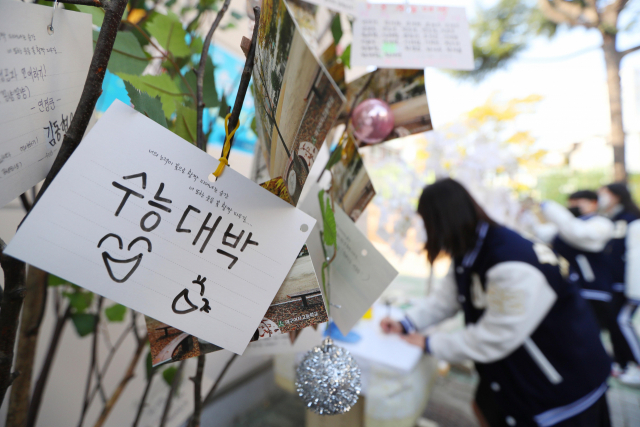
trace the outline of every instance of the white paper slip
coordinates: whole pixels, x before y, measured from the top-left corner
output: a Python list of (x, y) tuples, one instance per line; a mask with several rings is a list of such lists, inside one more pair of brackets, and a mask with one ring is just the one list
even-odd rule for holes
[(334, 11), (351, 15), (354, 15), (356, 11), (356, 5), (360, 3), (364, 3), (364, 1), (358, 0), (305, 0), (306, 2), (326, 7), (326, 8)]
[(53, 8), (9, 0), (0, 0), (0, 130), (0, 208), (46, 177), (54, 160), (77, 107), (92, 58), (92, 15), (59, 9), (56, 9), (53, 23), (54, 33), (49, 34), (47, 28), (51, 22)]
[[(379, 297), (398, 274), (391, 264), (374, 247), (342, 209), (335, 205), (335, 217), (337, 232), (337, 254), (330, 266), (326, 289), (329, 296), (327, 303), (330, 317), (345, 336)], [(301, 209), (319, 221), (306, 242), (319, 280), (321, 278), (322, 266), (325, 259), (320, 234), (322, 219), (318, 196), (319, 186), (315, 185), (302, 203)], [(332, 254), (332, 248), (327, 248), (328, 255)], [(321, 290), (325, 292), (321, 282)]]
[(463, 7), (430, 6), (393, 4), (358, 4), (353, 30), (353, 39), (351, 51), (351, 66), (376, 66), (382, 68), (422, 69), (428, 67), (469, 70), (474, 68), (473, 54), (466, 14)]
[(295, 260), (314, 225), (315, 220), (228, 167), (215, 183), (207, 179), (219, 161), (117, 100), (97, 123), (55, 179), (8, 246), (8, 254), (193, 335), (237, 353), (243, 352)]
[[(380, 364), (408, 374), (413, 370), (424, 354), (421, 348), (410, 344), (405, 341), (397, 334), (384, 334), (380, 327), (380, 322), (388, 313), (388, 307), (378, 304), (373, 307), (373, 318), (368, 320), (361, 320), (354, 330), (361, 338), (358, 342), (352, 343), (336, 340), (337, 344), (350, 351), (359, 363), (366, 362)], [(398, 309), (392, 308), (392, 318), (403, 318), (404, 314)]]

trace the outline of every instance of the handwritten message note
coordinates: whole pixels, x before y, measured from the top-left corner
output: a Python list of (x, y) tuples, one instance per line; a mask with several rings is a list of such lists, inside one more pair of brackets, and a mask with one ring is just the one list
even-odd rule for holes
[[(335, 214), (337, 233), (337, 254), (329, 269), (328, 286), (330, 316), (344, 335), (348, 333), (394, 279), (398, 273), (384, 257), (375, 248), (344, 211), (336, 205)], [(321, 272), (325, 258), (320, 235), (320, 226), (322, 218), (319, 202), (317, 195), (320, 189), (316, 184), (301, 204), (301, 209), (319, 221), (307, 240), (307, 245), (316, 272)], [(330, 247), (327, 256), (333, 255)]]
[(195, 336), (237, 353), (243, 352), (288, 273), (315, 222), (312, 218), (229, 168), (213, 183), (207, 177), (218, 166), (218, 161), (117, 100), (86, 137), (23, 224), (6, 251), (13, 256)]
[(396, 68), (419, 69), (430, 67), (470, 70), (474, 67), (473, 55), (467, 19), (464, 7), (450, 7), (392, 4), (357, 4), (357, 18), (354, 23), (351, 62), (352, 66), (376, 66), (382, 68)]
[(309, 3), (315, 4), (337, 12), (353, 15), (355, 14), (357, 4), (364, 3), (364, 1), (358, 0), (305, 0)]
[(54, 31), (50, 35), (46, 27), (51, 23), (52, 8), (15, 1), (1, 0), (0, 5), (0, 129), (0, 207), (4, 205), (43, 179), (51, 167), (65, 134), (69, 127), (79, 101), (92, 56), (91, 15), (63, 10), (56, 10), (54, 20)]

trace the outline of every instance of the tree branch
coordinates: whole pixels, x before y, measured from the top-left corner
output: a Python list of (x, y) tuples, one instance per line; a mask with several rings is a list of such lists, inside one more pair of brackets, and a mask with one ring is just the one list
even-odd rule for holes
[(2, 404), (7, 390), (15, 377), (16, 373), (12, 374), (11, 371), (13, 360), (15, 343), (18, 327), (20, 311), (21, 311), (25, 290), (25, 263), (3, 253), (7, 245), (0, 238), (0, 262), (4, 275), (4, 291), (0, 311), (0, 407)]
[(225, 0), (223, 5), (217, 14), (205, 38), (199, 64), (196, 73), (197, 82), (196, 95), (197, 117), (197, 133), (196, 146), (206, 152), (206, 143), (203, 128), (203, 112), (205, 105), (203, 99), (203, 92), (205, 69), (209, 49), (212, 37), (220, 22), (227, 10), (231, 0)]
[(205, 355), (202, 354), (198, 356), (198, 362), (197, 366), (196, 375), (190, 379), (194, 384), (194, 410), (193, 414), (189, 423), (189, 427), (200, 427), (200, 422), (202, 411), (203, 402), (202, 399), (202, 379), (204, 371), (205, 359)]
[(96, 319), (94, 325), (92, 340), (92, 348), (89, 372), (88, 371), (83, 405), (78, 427), (82, 427), (85, 416), (89, 407), (89, 398), (91, 389), (91, 385), (97, 361), (97, 352), (98, 330), (100, 319), (100, 315), (104, 297), (100, 296), (98, 300), (95, 317)]
[(33, 204), (37, 203), (53, 180), (80, 143), (88, 125), (98, 99), (102, 92), (102, 85), (123, 13), (129, 0), (112, 0), (103, 5), (105, 14), (81, 97), (69, 128), (64, 138), (55, 160)]
[(21, 202), (25, 212), (29, 212), (32, 206), (31, 203), (28, 198), (26, 192), (22, 194), (21, 193), (20, 198)]
[(104, 7), (102, 3), (98, 0), (58, 0), (59, 3), (69, 4), (76, 5), (81, 5), (98, 7), (102, 8)]
[(622, 58), (627, 55), (636, 51), (640, 50), (640, 45), (639, 45), (632, 48), (619, 52), (620, 58)]
[(599, 23), (599, 16), (596, 9), (585, 8), (580, 4), (563, 0), (538, 0), (538, 5), (541, 11), (547, 19), (557, 24), (566, 24), (572, 26), (576, 26), (581, 25), (590, 28), (596, 27)]
[(47, 353), (39, 376), (36, 382), (29, 407), (29, 412), (26, 427), (35, 427), (44, 391), (60, 340), (64, 327), (71, 316), (71, 306), (69, 303), (63, 315), (57, 319)]
[(12, 384), (6, 423), (6, 427), (22, 427), (26, 424), (29, 408), (34, 362), (40, 326), (46, 304), (48, 283), (48, 274), (33, 266), (29, 266), (26, 281), (26, 291), (20, 323), (20, 330), (15, 359), (15, 371), (21, 373)]
[[(233, 362), (237, 357), (238, 356), (237, 354), (233, 354), (232, 356), (224, 367), (213, 385), (205, 397), (204, 402), (208, 401), (213, 397), (216, 390), (222, 379)], [(258, 20), (256, 20), (257, 24)]]
[(163, 413), (159, 427), (165, 427), (168, 420), (172, 402), (173, 398), (177, 392), (178, 387), (180, 383), (183, 368), (184, 368), (185, 360), (180, 361), (180, 362), (172, 380), (171, 386), (166, 400), (164, 409)]
[(126, 337), (126, 335), (133, 329), (130, 327), (122, 332), (115, 344), (111, 348), (106, 358), (102, 369), (98, 371), (97, 378), (97, 382), (90, 396), (89, 401), (89, 406), (99, 390), (101, 391), (101, 383), (110, 365), (111, 361)]
[(149, 376), (143, 395), (139, 404), (135, 419), (132, 427), (138, 427), (139, 422), (141, 418), (148, 395), (151, 388), (152, 382), (157, 370), (156, 368), (152, 368), (151, 374)]
[(148, 340), (147, 335), (142, 339), (138, 340), (137, 347), (132, 359), (125, 374), (104, 407), (100, 416), (94, 425), (94, 427), (100, 427), (104, 425), (111, 411), (119, 399), (122, 393), (130, 381), (134, 376), (134, 372), (138, 362)]

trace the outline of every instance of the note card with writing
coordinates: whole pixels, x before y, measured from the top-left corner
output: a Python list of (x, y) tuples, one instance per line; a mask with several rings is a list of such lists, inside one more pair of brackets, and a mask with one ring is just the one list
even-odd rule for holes
[(464, 7), (455, 7), (391, 4), (357, 4), (357, 18), (354, 23), (351, 62), (351, 66), (376, 66), (382, 68), (422, 69), (429, 67), (470, 70), (474, 67), (473, 55), (467, 19)]
[(6, 251), (13, 256), (181, 330), (236, 353), (243, 352), (296, 259), (315, 222), (312, 218), (228, 167), (215, 183), (207, 177), (217, 168), (219, 161), (117, 100), (88, 134), (23, 224)]
[(0, 208), (43, 179), (49, 171), (65, 134), (68, 129), (80, 98), (92, 56), (92, 23), (90, 15), (61, 9), (55, 12), (53, 33), (49, 34), (47, 28), (51, 21), (53, 8), (9, 0), (0, 0), (0, 129)]
[[(345, 212), (336, 205), (335, 210), (335, 219), (337, 234), (336, 243), (337, 253), (330, 265), (327, 274), (325, 269), (325, 286), (320, 285), (324, 296), (328, 301), (329, 314), (340, 330), (345, 335), (351, 330), (395, 278), (398, 273), (393, 267), (358, 228)], [(321, 236), (322, 222), (321, 208), (318, 196), (320, 189), (319, 185), (314, 185), (301, 204), (301, 209), (319, 221), (306, 242), (314, 267), (320, 279), (325, 258)], [(333, 257), (333, 247), (327, 247), (327, 257)]]
[(313, 4), (326, 7), (326, 8), (334, 11), (351, 15), (354, 15), (356, 11), (356, 6), (363, 0), (304, 0)]

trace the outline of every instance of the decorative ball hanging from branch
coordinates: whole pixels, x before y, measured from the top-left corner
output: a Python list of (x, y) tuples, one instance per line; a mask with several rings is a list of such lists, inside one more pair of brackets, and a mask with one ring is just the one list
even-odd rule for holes
[(327, 337), (321, 346), (315, 347), (305, 355), (305, 357), (297, 369), (296, 382), (296, 388), (299, 395), (304, 401), (309, 409), (320, 415), (334, 415), (348, 412), (357, 401), (361, 390), (361, 372), (356, 362), (348, 351), (341, 347), (334, 345), (333, 340)]
[(351, 120), (354, 130), (354, 134), (358, 140), (362, 141), (368, 144), (374, 144), (382, 141), (394, 130), (394, 116), (388, 104), (380, 99), (371, 98), (363, 101), (356, 106), (352, 113)]

